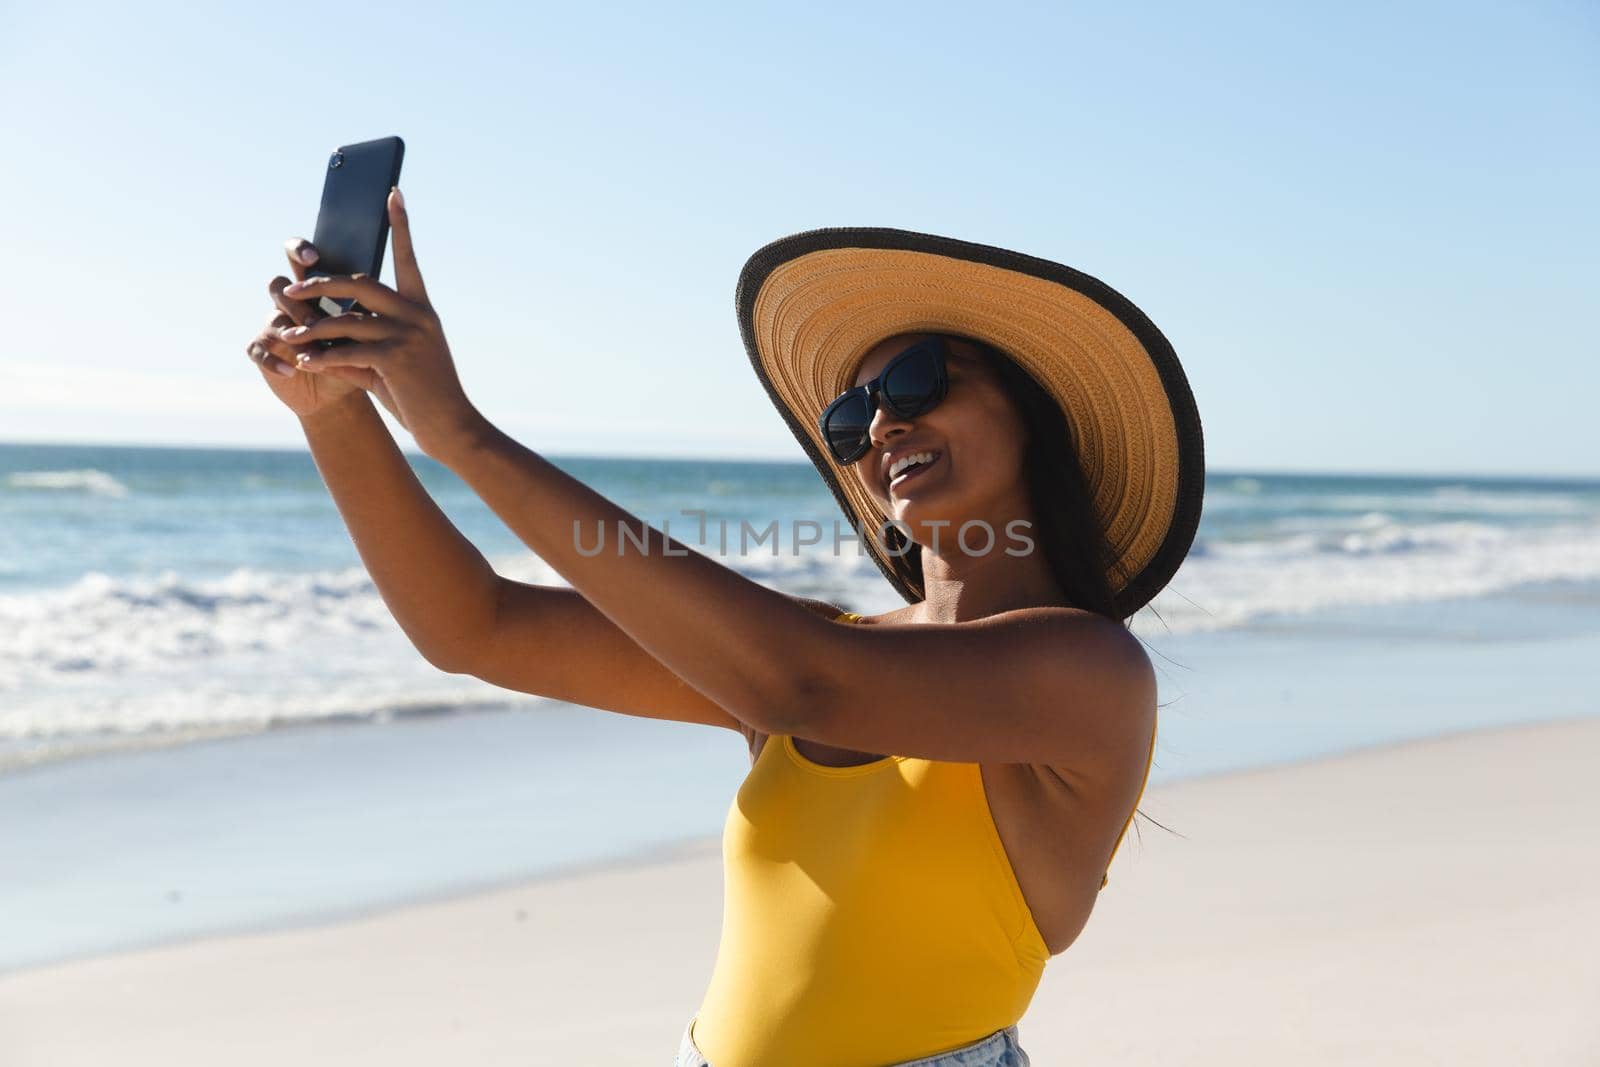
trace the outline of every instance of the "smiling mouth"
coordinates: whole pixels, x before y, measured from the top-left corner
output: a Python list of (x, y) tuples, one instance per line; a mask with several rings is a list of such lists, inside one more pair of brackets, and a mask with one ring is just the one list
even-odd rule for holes
[(942, 457), (942, 452), (932, 450), (928, 450), (927, 454), (932, 457), (922, 462), (914, 462), (903, 468), (888, 481), (887, 485), (890, 490), (902, 485), (909, 480), (919, 476), (937, 463)]

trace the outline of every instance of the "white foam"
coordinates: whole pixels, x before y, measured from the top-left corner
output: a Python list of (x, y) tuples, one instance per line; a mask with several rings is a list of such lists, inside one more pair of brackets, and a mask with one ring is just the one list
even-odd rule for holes
[[(66, 738), (76, 736), (269, 728), (280, 723), (342, 718), (378, 719), (422, 708), (471, 707), (537, 699), (433, 669), (401, 632), (363, 568), (297, 574), (245, 567), (213, 579), (186, 578), (172, 572), (138, 580), (90, 572), (67, 586), (0, 598), (0, 739)], [(1168, 587), (1133, 620), (1134, 631), (1150, 635), (1227, 629), (1273, 613), (1303, 614), (1336, 607), (1481, 596), (1533, 581), (1600, 579), (1600, 525), (1575, 523), (1529, 529), (1457, 521), (1402, 523), (1376, 510), (1315, 523), (1285, 522), (1279, 536), (1244, 542), (1200, 541)], [(826, 541), (796, 554), (764, 548), (741, 557), (713, 555), (763, 585), (871, 614), (904, 604), (870, 560), (846, 540), (837, 556)], [(544, 562), (524, 551), (491, 560), (498, 572), (514, 580), (558, 586), (567, 584)]]
[(1368, 522), (1357, 532), (1300, 533), (1275, 541), (1207, 545), (1205, 552), (1192, 554), (1152, 605), (1166, 622), (1158, 621), (1148, 609), (1134, 617), (1134, 631), (1150, 634), (1228, 629), (1270, 614), (1306, 614), (1334, 607), (1432, 601), (1488, 595), (1532, 582), (1600, 580), (1600, 526), (1587, 522), (1519, 531), (1463, 521), (1412, 525)]
[(5, 486), (13, 489), (36, 490), (74, 491), (117, 497), (128, 495), (127, 487), (110, 474), (93, 468), (85, 469), (14, 472), (5, 477)]

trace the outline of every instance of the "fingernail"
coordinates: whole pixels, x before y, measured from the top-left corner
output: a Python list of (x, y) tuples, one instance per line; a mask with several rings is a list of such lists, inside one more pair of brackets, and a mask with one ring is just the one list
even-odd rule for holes
[(275, 372), (285, 376), (293, 376), (296, 372), (295, 368), (280, 360), (276, 360), (272, 368)]
[(307, 327), (303, 326), (295, 326), (282, 330), (282, 336), (286, 339), (294, 339), (299, 337), (307, 331)]
[(317, 260), (318, 255), (314, 248), (305, 245), (300, 252), (300, 258), (302, 262), (308, 264), (313, 263)]
[(400, 191), (398, 186), (391, 187), (395, 194), (397, 206), (403, 211), (405, 207), (403, 195)]

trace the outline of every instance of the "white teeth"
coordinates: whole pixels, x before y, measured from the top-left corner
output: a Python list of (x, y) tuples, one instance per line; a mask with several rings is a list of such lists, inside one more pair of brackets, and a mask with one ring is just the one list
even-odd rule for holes
[(932, 462), (934, 453), (925, 451), (902, 456), (893, 463), (889, 471), (889, 477), (891, 481), (909, 467), (915, 464)]

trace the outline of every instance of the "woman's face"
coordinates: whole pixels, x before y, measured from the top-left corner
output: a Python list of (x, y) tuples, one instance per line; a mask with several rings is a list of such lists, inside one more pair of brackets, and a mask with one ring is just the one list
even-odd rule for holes
[[(997, 543), (1004, 543), (1007, 521), (1031, 517), (1023, 475), (1026, 437), (1021, 418), (996, 377), (969, 342), (951, 338), (947, 363), (949, 386), (946, 398), (932, 410), (906, 420), (880, 404), (870, 425), (871, 449), (853, 465), (853, 474), (889, 517), (907, 526), (915, 541), (928, 548), (936, 532), (940, 549), (954, 545), (962, 523), (979, 519), (991, 523)], [(907, 334), (885, 340), (869, 351), (858, 368), (853, 384), (859, 386), (877, 376), (892, 358), (929, 334)], [(890, 478), (890, 468), (899, 458), (912, 453), (931, 453), (934, 459)], [(968, 542), (978, 546), (985, 539), (974, 529)]]

